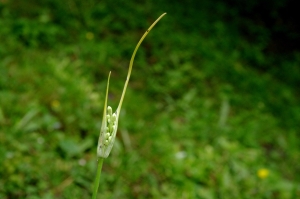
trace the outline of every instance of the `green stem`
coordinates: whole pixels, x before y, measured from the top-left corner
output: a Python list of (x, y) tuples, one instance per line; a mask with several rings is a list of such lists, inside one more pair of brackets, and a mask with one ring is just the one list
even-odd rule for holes
[(92, 199), (96, 199), (97, 197), (98, 189), (100, 181), (101, 172), (104, 158), (100, 158), (99, 157), (98, 162), (97, 172), (94, 184)]
[(125, 84), (123, 90), (121, 98), (119, 104), (117, 108), (117, 114), (121, 113), (120, 112), (123, 101), (127, 87), (130, 77), (134, 60), (136, 53), (140, 45), (150, 31), (163, 16), (167, 14), (165, 13), (163, 13), (147, 30), (139, 41), (135, 48), (130, 61), (129, 68)]

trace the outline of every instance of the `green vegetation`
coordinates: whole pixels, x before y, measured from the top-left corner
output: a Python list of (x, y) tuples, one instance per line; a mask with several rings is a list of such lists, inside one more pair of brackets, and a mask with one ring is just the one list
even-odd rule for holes
[[(298, 50), (281, 52), (269, 50), (272, 42), (268, 28), (239, 15), (238, 9), (220, 1), (204, 1), (200, 3), (190, 0), (183, 3), (174, 1), (149, 2), (131, 1), (117, 1), (71, 0), (64, 1), (52, 0), (37, 1), (33, 0), (23, 1), (1, 0), (0, 8), (0, 198), (52, 199), (57, 198), (91, 198), (97, 166), (96, 159), (96, 149), (101, 125), (107, 77), (108, 72), (112, 70), (109, 100), (112, 107), (117, 107), (127, 72), (129, 60), (136, 43), (151, 23), (164, 11), (169, 15), (151, 31), (136, 55), (135, 65), (123, 104), (117, 136), (110, 156), (103, 165), (99, 190), (102, 198), (269, 198), (298, 198), (300, 194), (300, 145), (299, 140), (300, 102), (299, 97), (300, 55)], [(241, 31), (241, 21), (247, 26), (250, 36)]]
[(156, 24), (166, 13), (163, 13), (146, 31), (137, 44), (134, 50), (130, 60), (128, 72), (127, 76), (119, 103), (117, 108), (115, 112), (113, 113), (111, 106), (107, 106), (108, 92), (109, 88), (109, 84), (111, 72), (109, 73), (108, 78), (106, 90), (105, 100), (104, 107), (102, 122), (97, 149), (97, 162), (98, 162), (96, 178), (95, 179), (92, 198), (95, 199), (97, 198), (98, 188), (99, 186), (101, 173), (103, 164), (103, 160), (108, 157), (111, 151), (115, 141), (117, 130), (118, 132), (118, 123), (119, 117), (121, 113), (121, 109), (124, 98), (130, 78), (134, 61), (135, 56), (138, 49), (144, 39), (151, 30)]

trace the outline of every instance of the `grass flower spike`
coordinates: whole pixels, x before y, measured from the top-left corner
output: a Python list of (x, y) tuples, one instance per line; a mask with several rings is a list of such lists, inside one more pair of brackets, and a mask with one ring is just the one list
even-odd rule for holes
[(97, 149), (97, 156), (101, 158), (107, 158), (109, 155), (114, 143), (118, 126), (118, 122), (119, 116), (124, 98), (131, 73), (134, 59), (137, 51), (140, 45), (149, 32), (155, 25), (166, 13), (164, 13), (150, 26), (141, 38), (136, 47), (133, 53), (130, 61), (129, 68), (126, 81), (123, 90), (121, 98), (118, 106), (115, 112), (113, 113), (111, 106), (107, 106), (107, 102), (109, 86), (110, 74), (112, 73), (109, 73), (107, 86), (106, 90), (106, 94), (104, 108), (103, 118)]

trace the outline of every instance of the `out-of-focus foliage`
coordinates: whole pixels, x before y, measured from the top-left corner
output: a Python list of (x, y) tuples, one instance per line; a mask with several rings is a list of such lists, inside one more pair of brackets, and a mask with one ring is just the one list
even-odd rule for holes
[(261, 4), (258, 0), (239, 4), (235, 1), (164, 1), (156, 2), (144, 1), (46, 0), (0, 0), (0, 183), (0, 198), (50, 199), (55, 198), (91, 198), (91, 191), (96, 169), (96, 148), (100, 128), (106, 83), (108, 72), (112, 70), (110, 100), (114, 109), (118, 102), (126, 76), (129, 59), (138, 40), (149, 25), (163, 12), (169, 13), (151, 32), (139, 49), (120, 118), (118, 137), (111, 155), (104, 163), (100, 187), (101, 198), (298, 198), (300, 194), (300, 152), (299, 133), (300, 109), (299, 90), (300, 64), (299, 46), (283, 50), (271, 50), (283, 45), (273, 37), (278, 31), (285, 35), (281, 38), (297, 42), (300, 36), (294, 32), (292, 36), (285, 34), (293, 24), (283, 26), (276, 22), (271, 27), (262, 21), (271, 16), (280, 21), (282, 15), (277, 14), (290, 7), (290, 1), (277, 1), (267, 3), (272, 7), (264, 13), (254, 14)]

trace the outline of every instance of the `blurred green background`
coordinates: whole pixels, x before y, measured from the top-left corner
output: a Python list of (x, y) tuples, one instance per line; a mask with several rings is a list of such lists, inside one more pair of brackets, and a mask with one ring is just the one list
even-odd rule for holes
[(164, 12), (168, 13), (149, 34), (139, 49), (123, 105), (117, 137), (112, 153), (104, 162), (99, 191), (99, 198), (211, 199), (216, 198), (300, 198), (300, 142), (299, 138), (300, 122), (300, 102), (299, 89), (300, 81), (299, 24), (296, 20), (297, 7), (289, 0), (262, 1), (212, 0), (163, 1), (55, 0), (0, 0), (0, 199), (17, 199), (90, 198), (96, 170), (96, 148), (101, 124), (107, 76), (112, 71), (109, 101), (115, 111), (126, 77), (129, 61), (134, 48), (141, 36), (154, 20)]

